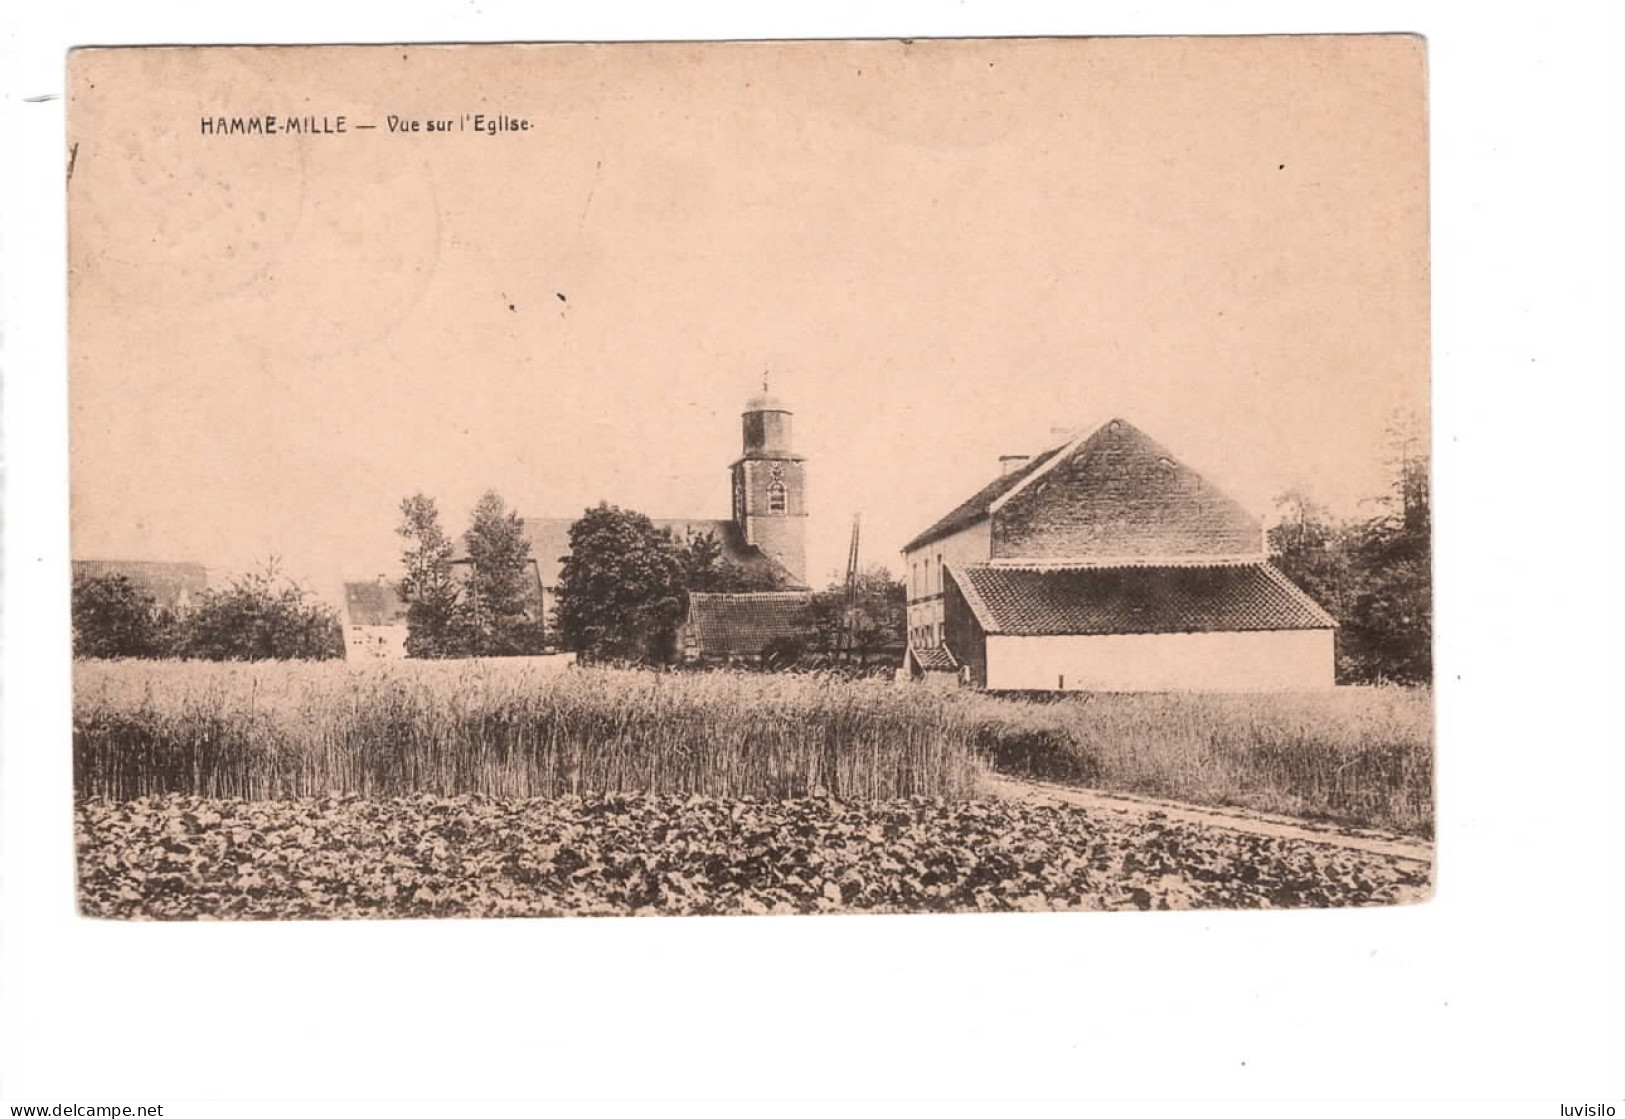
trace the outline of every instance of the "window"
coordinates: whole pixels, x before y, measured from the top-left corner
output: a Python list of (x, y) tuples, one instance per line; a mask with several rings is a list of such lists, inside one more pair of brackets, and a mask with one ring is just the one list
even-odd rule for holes
[(768, 486), (768, 513), (773, 514), (785, 514), (787, 509), (787, 489), (782, 481), (774, 480)]

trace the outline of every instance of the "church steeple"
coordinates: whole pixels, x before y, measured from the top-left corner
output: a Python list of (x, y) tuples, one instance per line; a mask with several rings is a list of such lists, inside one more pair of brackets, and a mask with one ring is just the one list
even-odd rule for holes
[(805, 458), (792, 450), (792, 412), (787, 402), (771, 393), (768, 374), (764, 371), (762, 391), (748, 400), (742, 416), (742, 455), (732, 464), (734, 503), (733, 518), (747, 540), (781, 565), (800, 587), (806, 585), (805, 540)]

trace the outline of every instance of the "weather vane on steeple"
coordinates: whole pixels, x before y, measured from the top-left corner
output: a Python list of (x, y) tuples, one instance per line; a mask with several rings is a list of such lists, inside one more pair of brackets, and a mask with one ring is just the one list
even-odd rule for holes
[(762, 380), (762, 390), (764, 396), (769, 395), (769, 371), (764, 368)]

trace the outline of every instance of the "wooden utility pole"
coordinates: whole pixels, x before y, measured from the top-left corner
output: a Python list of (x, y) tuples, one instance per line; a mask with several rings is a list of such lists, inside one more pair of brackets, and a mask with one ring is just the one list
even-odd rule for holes
[(846, 575), (843, 625), (839, 643), (843, 661), (849, 658), (854, 643), (857, 620), (857, 581), (861, 514), (854, 514)]

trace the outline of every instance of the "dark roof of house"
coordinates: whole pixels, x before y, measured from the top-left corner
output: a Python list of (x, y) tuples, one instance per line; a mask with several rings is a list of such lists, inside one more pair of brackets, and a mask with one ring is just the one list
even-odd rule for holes
[(916, 663), (924, 671), (956, 672), (960, 665), (945, 645), (938, 646), (910, 647), (910, 651)]
[(123, 576), (134, 586), (152, 598), (160, 609), (173, 610), (196, 599), (208, 586), (207, 570), (201, 564), (181, 562), (103, 560), (73, 560), (72, 575), (86, 577)]
[(905, 553), (994, 516), (993, 556), (1055, 559), (1262, 554), (1261, 528), (1255, 516), (1175, 459), (1167, 449), (1125, 420), (1111, 419), (1082, 437), (1038, 455), (1019, 468), (998, 478), (905, 546)]
[(1031, 458), (1023, 465), (993, 480), (904, 546), (902, 551), (907, 552), (954, 534), (986, 518), (991, 505), (1064, 449), (1063, 445), (1054, 447)]
[[(652, 519), (655, 528), (668, 530), (680, 545), (693, 536), (712, 534), (721, 546), (721, 557), (755, 574), (773, 572), (790, 587), (797, 583), (788, 571), (758, 548), (747, 543), (740, 528), (730, 520), (702, 519)], [(543, 587), (552, 588), (559, 584), (563, 560), (570, 552), (570, 530), (578, 518), (528, 518), (524, 519), (524, 531), (531, 544), (532, 557), (536, 560)], [(463, 550), (459, 541), (459, 556)]]
[(1136, 634), (1289, 630), (1335, 628), (1332, 617), (1275, 568), (1266, 563), (1214, 565), (1077, 567), (1054, 568), (983, 565), (947, 568), (985, 633), (1017, 636)]
[(350, 625), (393, 626), (406, 624), (407, 605), (400, 595), (396, 584), (374, 580), (362, 582), (344, 582), (345, 611)]
[(702, 657), (752, 657), (761, 655), (769, 643), (777, 639), (804, 635), (807, 631), (802, 612), (810, 601), (810, 594), (801, 590), (734, 594), (694, 593), (689, 596), (689, 608), (685, 628), (694, 640), (695, 652)]

